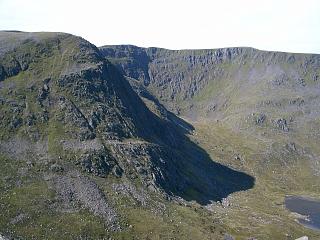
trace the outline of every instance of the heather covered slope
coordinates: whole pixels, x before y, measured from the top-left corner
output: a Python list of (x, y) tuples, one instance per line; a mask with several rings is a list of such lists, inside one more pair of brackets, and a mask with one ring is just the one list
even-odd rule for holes
[[(187, 134), (192, 131), (192, 127), (163, 108), (161, 113), (154, 111), (136, 94), (123, 76), (110, 62), (106, 61), (98, 49), (82, 38), (62, 33), (42, 33), (0, 32), (0, 47), (0, 159), (2, 167), (0, 171), (1, 187), (0, 207), (2, 214), (0, 220), (0, 234), (15, 237), (28, 238), (86, 238), (93, 239), (109, 237), (121, 238), (141, 236), (158, 238), (163, 234), (169, 237), (176, 237), (177, 228), (180, 236), (193, 236), (200, 239), (214, 237), (221, 238), (227, 230), (223, 225), (219, 226), (212, 221), (203, 225), (200, 220), (211, 215), (200, 206), (222, 199), (235, 192), (252, 188), (254, 184), (254, 178), (248, 174), (214, 162), (206, 152), (188, 138)], [(195, 204), (196, 212), (192, 208), (180, 207), (177, 203), (187, 205), (186, 201), (191, 201)], [(171, 224), (190, 215), (192, 221), (183, 221), (183, 226)], [(152, 219), (150, 226), (145, 226), (144, 219)]]

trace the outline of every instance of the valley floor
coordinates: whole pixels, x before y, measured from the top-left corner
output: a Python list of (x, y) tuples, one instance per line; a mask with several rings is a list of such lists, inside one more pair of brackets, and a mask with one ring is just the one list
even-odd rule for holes
[[(273, 139), (258, 131), (253, 134), (239, 130), (233, 130), (218, 122), (198, 121), (191, 124), (196, 128), (190, 137), (209, 153), (212, 159), (231, 168), (245, 172), (255, 177), (255, 185), (252, 189), (245, 191), (234, 193), (228, 196), (227, 207), (213, 205), (211, 210), (224, 223), (230, 234), (237, 237), (236, 239), (246, 239), (250, 236), (260, 239), (294, 239), (306, 235), (313, 239), (320, 239), (320, 232), (307, 229), (296, 222), (295, 215), (290, 213), (285, 207), (284, 200), (286, 195), (299, 195), (319, 197), (318, 178), (316, 175), (313, 180), (309, 176), (301, 180), (305, 166), (295, 159), (299, 153), (282, 153), (286, 150), (275, 145), (285, 146), (286, 142), (286, 137)], [(288, 158), (284, 161), (278, 161), (279, 157)], [(281, 166), (277, 166), (279, 162)], [(293, 176), (297, 176), (296, 180)], [(285, 164), (289, 162), (287, 166)]]

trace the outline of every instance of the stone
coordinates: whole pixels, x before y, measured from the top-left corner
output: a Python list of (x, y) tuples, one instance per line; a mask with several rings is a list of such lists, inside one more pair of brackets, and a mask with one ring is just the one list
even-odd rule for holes
[(4, 236), (0, 235), (0, 240), (7, 240)]
[(223, 198), (221, 202), (221, 205), (225, 208), (229, 207), (231, 205), (229, 199), (227, 198)]
[(262, 113), (258, 115), (256, 119), (256, 124), (259, 125), (264, 123), (266, 119), (266, 115), (263, 113)]
[(224, 240), (235, 240), (235, 239), (232, 235), (228, 234), (225, 234), (224, 236)]
[(299, 78), (298, 81), (299, 84), (304, 87), (306, 86), (306, 83), (304, 79), (303, 78)]
[[(12, 219), (11, 219), (10, 223), (13, 224), (17, 224), (22, 222), (29, 217), (27, 214), (21, 213), (19, 214), (15, 217)], [(0, 239), (1, 240), (1, 237)]]
[(3, 66), (0, 65), (0, 81), (3, 81), (6, 77), (6, 73), (3, 67)]
[(298, 240), (308, 240), (309, 239), (308, 236), (302, 236), (302, 237), (295, 239)]
[(63, 172), (64, 168), (60, 165), (55, 163), (56, 164), (54, 164), (50, 166), (50, 170), (53, 172)]
[(20, 118), (14, 118), (11, 123), (12, 124), (10, 124), (13, 129), (15, 129), (19, 127), (23, 124), (23, 120)]
[(117, 169), (113, 170), (113, 168), (115, 168), (117, 164), (115, 159), (114, 158), (111, 154), (104, 150), (98, 150), (94, 151), (90, 151), (84, 154), (82, 154), (78, 160), (84, 171), (95, 174), (96, 176), (105, 177), (112, 171), (115, 175), (120, 177), (122, 173), (122, 172), (119, 166)]
[(123, 170), (117, 165), (115, 166), (114, 167), (112, 171), (113, 175), (120, 178), (122, 176)]
[(294, 151), (293, 152), (297, 150), (296, 145), (294, 142), (289, 142), (287, 145), (287, 147), (290, 151)]
[(288, 128), (286, 119), (282, 118), (278, 119), (276, 122), (276, 126), (280, 129), (286, 132), (290, 131), (289, 130), (289, 128)]

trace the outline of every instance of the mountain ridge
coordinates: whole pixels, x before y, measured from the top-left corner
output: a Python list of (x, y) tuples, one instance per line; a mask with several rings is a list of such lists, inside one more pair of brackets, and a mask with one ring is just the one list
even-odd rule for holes
[(252, 49), (257, 51), (275, 53), (297, 54), (312, 55), (320, 55), (320, 53), (310, 52), (300, 52), (280, 50), (269, 50), (248, 46), (233, 46), (223, 47), (203, 48), (184, 48), (178, 49), (170, 48), (155, 46), (150, 46), (146, 47), (138, 45), (132, 44), (105, 44), (97, 47), (101, 49), (105, 48), (122, 47), (131, 47), (143, 49), (159, 49), (171, 51), (212, 51), (216, 50), (233, 49)]
[[(318, 86), (320, 59), (320, 55), (314, 54), (299, 54), (272, 52), (264, 52), (250, 48), (240, 49), (242, 48), (226, 49), (173, 51), (160, 49), (141, 49), (134, 47), (130, 53), (131, 47), (125, 46), (115, 46), (110, 48), (106, 47), (100, 48), (101, 52), (108, 58), (126, 75), (135, 79), (140, 80), (148, 87), (151, 92), (171, 110), (177, 113), (183, 107), (182, 111), (190, 111), (191, 106), (198, 104), (197, 108), (204, 108), (208, 106), (201, 106), (201, 100), (206, 105), (210, 105), (217, 93), (214, 88), (224, 91), (225, 88), (230, 88), (230, 91), (237, 91), (231, 84), (236, 85), (240, 80), (242, 85), (248, 85), (244, 90), (260, 87), (261, 94), (266, 91), (271, 93), (277, 91), (276, 86), (289, 84), (297, 86), (288, 86), (293, 95), (299, 94), (297, 87), (313, 88)], [(209, 109), (203, 109), (200, 115), (205, 116), (204, 111), (213, 112)], [(211, 108), (216, 108), (215, 103)], [(266, 98), (262, 94), (260, 98)], [(253, 82), (260, 80), (260, 83)], [(236, 76), (238, 79), (236, 83)]]
[[(5, 196), (1, 201), (1, 210), (9, 209), (1, 219), (1, 226), (8, 234), (13, 230), (12, 236), (23, 236), (34, 237), (33, 233), (28, 231), (28, 222), (36, 221), (35, 225), (41, 232), (37, 237), (44, 236), (45, 229), (41, 225), (41, 218), (36, 219), (40, 211), (44, 216), (43, 221), (61, 221), (74, 215), (80, 218), (96, 217), (93, 222), (114, 232), (121, 232), (125, 227), (122, 222), (126, 215), (118, 213), (115, 194), (110, 188), (128, 189), (120, 192), (125, 199), (127, 194), (136, 196), (132, 199), (142, 205), (148, 199), (149, 204), (158, 205), (166, 199), (173, 199), (180, 202), (193, 201), (200, 205), (204, 205), (221, 200), (233, 192), (249, 189), (254, 185), (254, 177), (212, 161), (205, 151), (191, 141), (186, 135), (186, 123), (163, 110), (159, 115), (151, 111), (134, 91), (129, 83), (116, 68), (102, 56), (98, 48), (82, 38), (62, 33), (41, 33), (1, 32), (0, 79), (1, 106), (0, 111), (0, 161), (6, 167), (1, 173), (1, 187)], [(28, 218), (23, 225), (5, 224), (20, 214), (26, 214)], [(9, 200), (17, 193), (25, 202)], [(33, 208), (28, 208), (32, 201), (41, 202)], [(29, 190), (33, 195), (26, 197), (23, 189)], [(153, 195), (163, 200), (150, 200)], [(65, 227), (59, 227), (55, 234), (61, 232)], [(17, 175), (19, 171), (25, 171), (22, 176)], [(143, 197), (138, 197), (140, 192), (144, 192)], [(109, 196), (104, 189), (109, 189)], [(110, 182), (114, 185), (106, 186)], [(94, 236), (94, 232), (89, 233)]]
[(317, 233), (299, 226), (281, 204), (286, 194), (318, 195), (319, 151), (317, 144), (320, 135), (318, 126), (318, 80), (312, 78), (320, 73), (318, 56), (305, 58), (259, 53), (253, 49), (174, 51), (154, 48), (143, 49), (130, 46), (98, 48), (82, 38), (62, 33), (42, 33), (0, 32), (0, 163), (3, 167), (0, 171), (0, 210), (3, 214), (0, 218), (0, 234), (12, 238), (119, 239), (215, 239), (238, 238), (285, 239), (290, 235), (298, 238), (301, 234), (317, 237)]

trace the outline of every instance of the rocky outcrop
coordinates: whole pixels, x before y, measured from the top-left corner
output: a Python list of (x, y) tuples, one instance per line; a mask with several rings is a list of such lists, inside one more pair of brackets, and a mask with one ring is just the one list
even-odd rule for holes
[[(248, 124), (243, 120), (253, 112), (260, 112), (268, 115), (268, 119), (261, 118), (251, 122), (253, 128), (257, 126), (272, 127), (272, 120), (281, 115), (288, 116), (287, 123), (282, 120), (274, 125), (283, 132), (288, 132), (288, 119), (295, 116), (299, 116), (292, 127), (297, 127), (303, 123), (302, 117), (314, 122), (312, 115), (319, 117), (320, 113), (316, 107), (320, 100), (317, 93), (320, 87), (318, 79), (320, 66), (320, 55), (261, 51), (253, 48), (234, 48), (195, 50), (171, 50), (156, 48), (142, 48), (124, 45), (122, 46), (104, 46), (100, 48), (105, 57), (114, 63), (120, 71), (129, 77), (137, 80), (168, 109), (173, 112), (192, 119), (224, 120), (233, 128), (240, 128)], [(141, 55), (145, 56), (143, 61), (139, 61)]]
[(123, 171), (117, 164), (117, 162), (115, 158), (109, 153), (105, 150), (101, 151), (87, 152), (83, 154), (82, 154), (78, 160), (78, 162), (81, 166), (83, 170), (87, 172), (92, 173), (100, 177), (106, 177), (111, 171), (116, 177), (121, 177)]

